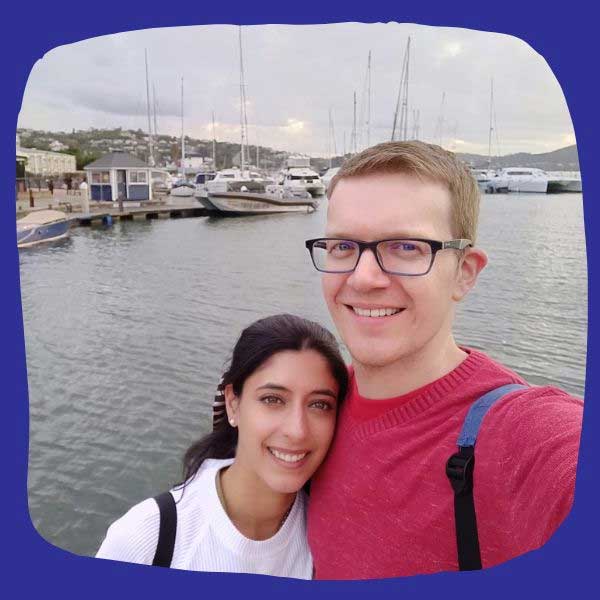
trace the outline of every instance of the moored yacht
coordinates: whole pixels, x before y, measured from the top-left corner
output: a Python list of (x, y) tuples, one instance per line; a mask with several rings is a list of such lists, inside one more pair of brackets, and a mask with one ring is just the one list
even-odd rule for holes
[(264, 192), (240, 191), (209, 192), (207, 200), (221, 215), (226, 216), (268, 214), (286, 212), (297, 212), (310, 213), (316, 210), (318, 203), (306, 190), (298, 190), (294, 191), (286, 190), (277, 185), (268, 185)]
[(292, 193), (298, 191), (305, 190), (313, 196), (320, 196), (324, 194), (326, 190), (318, 174), (314, 170), (310, 168), (310, 161), (309, 157), (293, 156), (288, 158), (286, 166), (279, 174), (278, 183), (283, 189)]
[(547, 193), (549, 177), (543, 170), (535, 168), (517, 167), (502, 168), (498, 170), (495, 177), (491, 178), (486, 191), (493, 193), (503, 191), (523, 193)]

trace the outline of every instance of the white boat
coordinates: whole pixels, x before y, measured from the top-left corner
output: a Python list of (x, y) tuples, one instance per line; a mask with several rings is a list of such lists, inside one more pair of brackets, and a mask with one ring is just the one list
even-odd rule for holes
[(48, 242), (55, 241), (66, 238), (69, 234), (70, 221), (64, 212), (55, 210), (41, 210), (30, 213), (17, 221), (17, 244), (19, 248), (27, 247), (44, 242)]
[(186, 180), (178, 179), (172, 186), (170, 191), (170, 195), (176, 197), (193, 197), (195, 193), (196, 188), (194, 184)]
[(285, 191), (279, 186), (268, 186), (268, 191), (263, 193), (239, 191), (235, 192), (231, 191), (208, 193), (208, 200), (222, 216), (269, 214), (287, 212), (294, 212), (311, 213), (315, 211), (318, 204), (307, 191), (301, 191), (294, 193)]
[(543, 170), (535, 168), (517, 167), (502, 168), (498, 170), (495, 177), (490, 180), (487, 191), (491, 193), (505, 191), (523, 193), (547, 193), (549, 177)]
[[(490, 183), (496, 175), (496, 171), (492, 169), (479, 169), (471, 168), (470, 170), (477, 183), (478, 187), (480, 191), (485, 193), (490, 191)], [(497, 191), (503, 191), (502, 189)]]
[(334, 168), (329, 168), (321, 177), (321, 182), (325, 187), (326, 191), (331, 181), (335, 175), (336, 175), (340, 168), (341, 167), (332, 167)]
[(548, 180), (548, 193), (563, 193), (574, 192), (578, 193), (582, 192), (582, 183), (580, 175), (560, 172), (547, 172)]
[(293, 156), (288, 158), (286, 167), (280, 171), (278, 183), (287, 192), (294, 193), (298, 191), (305, 190), (313, 196), (320, 196), (324, 194), (326, 190), (318, 174), (314, 170), (310, 168), (310, 159), (306, 157)]
[(263, 179), (259, 173), (235, 168), (225, 169), (217, 172), (213, 179), (206, 181), (205, 185), (207, 193), (214, 193), (238, 190), (245, 186), (248, 191), (259, 191), (260, 186), (264, 192), (264, 186)]

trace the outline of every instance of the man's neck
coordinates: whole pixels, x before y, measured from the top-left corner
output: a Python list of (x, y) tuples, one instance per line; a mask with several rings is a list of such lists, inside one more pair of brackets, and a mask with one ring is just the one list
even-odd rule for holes
[(402, 358), (397, 361), (383, 366), (367, 365), (352, 361), (359, 394), (363, 397), (376, 400), (400, 396), (420, 388), (448, 374), (462, 363), (467, 354), (459, 348), (451, 336), (444, 345), (434, 347), (434, 344), (430, 344), (420, 352)]

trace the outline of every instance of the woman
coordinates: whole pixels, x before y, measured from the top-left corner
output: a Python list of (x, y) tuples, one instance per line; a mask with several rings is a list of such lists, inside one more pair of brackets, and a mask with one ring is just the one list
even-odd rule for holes
[[(333, 436), (339, 400), (344, 398), (347, 386), (347, 371), (333, 335), (318, 324), (290, 315), (278, 315), (259, 320), (244, 330), (234, 348), (230, 366), (223, 377), (222, 386), (226, 414), (220, 420), (217, 407), (213, 432), (189, 448), (184, 459), (184, 482), (169, 492), (176, 502), (176, 534), (170, 566), (187, 570), (256, 573), (308, 579), (312, 577), (312, 562), (305, 534), (305, 509), (307, 498), (302, 489), (324, 459)], [(111, 526), (98, 552), (97, 557), (146, 564), (154, 564), (161, 520), (157, 503), (149, 499), (135, 506)]]

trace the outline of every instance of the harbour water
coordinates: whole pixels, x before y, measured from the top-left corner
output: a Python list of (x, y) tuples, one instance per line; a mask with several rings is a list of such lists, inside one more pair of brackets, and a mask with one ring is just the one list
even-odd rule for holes
[[(77, 228), (60, 244), (21, 251), (20, 262), (30, 406), (29, 505), (34, 527), (48, 542), (77, 554), (93, 555), (110, 523), (138, 501), (158, 493), (179, 480), (181, 455), (192, 441), (210, 429), (211, 400), (226, 359), (241, 329), (259, 317), (286, 311), (314, 319), (334, 328), (321, 297), (319, 276), (311, 264), (303, 240), (323, 234), (327, 200), (322, 200), (318, 212), (218, 220), (207, 218), (118, 223), (111, 229)], [(491, 259), (473, 292), (460, 307), (455, 328), (459, 342), (488, 352), (535, 384), (552, 383), (583, 397), (586, 356), (587, 316), (587, 273), (581, 193), (558, 195), (496, 195), (483, 197), (479, 242)]]

